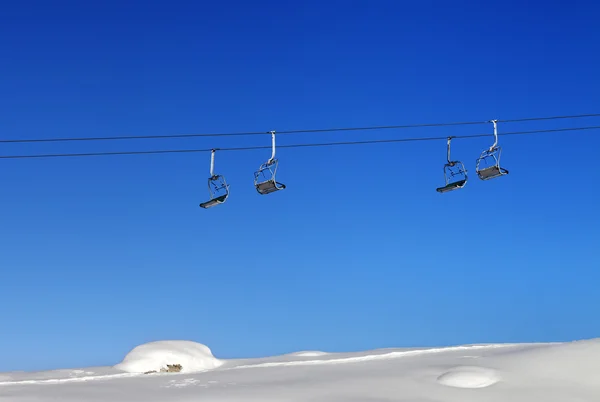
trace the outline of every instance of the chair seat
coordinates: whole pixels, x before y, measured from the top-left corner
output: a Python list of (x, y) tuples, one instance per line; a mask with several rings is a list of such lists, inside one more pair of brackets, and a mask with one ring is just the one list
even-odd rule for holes
[(269, 194), (279, 190), (285, 189), (286, 186), (273, 180), (269, 180), (256, 184), (256, 188), (259, 193), (262, 194)]
[(221, 196), (220, 196), (200, 204), (200, 207), (205, 208), (209, 208), (225, 202), (226, 199), (228, 195), (226, 194)]
[(443, 193), (457, 189), (464, 187), (466, 183), (466, 179), (465, 179), (454, 182), (448, 183), (446, 186), (442, 187), (436, 189), (437, 192)]
[(496, 165), (494, 165), (477, 171), (478, 176), (483, 180), (486, 180), (498, 177), (505, 174), (508, 174), (508, 170), (507, 170)]

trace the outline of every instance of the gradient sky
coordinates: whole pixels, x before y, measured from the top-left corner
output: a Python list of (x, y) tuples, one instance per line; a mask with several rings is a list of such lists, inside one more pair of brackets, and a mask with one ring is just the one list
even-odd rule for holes
[[(476, 156), (492, 143), (492, 137), (453, 141), (453, 156), (466, 164), (470, 177), (465, 189), (440, 195), (434, 189), (443, 184), (445, 141), (278, 150), (280, 178), (287, 190), (261, 197), (252, 186), (253, 173), (270, 155), (269, 150), (218, 153), (216, 167), (232, 185), (228, 203), (205, 211), (197, 205), (207, 199), (209, 153), (0, 160), (0, 372), (117, 364), (132, 347), (152, 340), (187, 339), (207, 344), (221, 358), (265, 356), (302, 350), (347, 351), (379, 348), (493, 342), (562, 341), (600, 336), (599, 190), (600, 130), (500, 137), (507, 176), (484, 183), (474, 173)], [(478, 121), (600, 112), (599, 4), (589, 1), (524, 2), (360, 1), (162, 1), (45, 2), (31, 1), (3, 3), (0, 19), (0, 135), (2, 139), (229, 132)], [(0, 144), (0, 155), (252, 146), (271, 143), (267, 136), (69, 143)], [(492, 133), (487, 125), (278, 136), (279, 144)], [(600, 125), (600, 118), (499, 124), (500, 132)]]

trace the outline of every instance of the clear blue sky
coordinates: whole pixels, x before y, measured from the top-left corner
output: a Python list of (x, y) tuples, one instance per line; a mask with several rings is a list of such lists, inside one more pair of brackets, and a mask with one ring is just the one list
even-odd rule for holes
[[(256, 357), (309, 349), (333, 351), (488, 342), (560, 341), (600, 336), (599, 194), (598, 190), (600, 131), (501, 137), (503, 160), (511, 175), (486, 183), (474, 175), (475, 159), (493, 138), (455, 140), (452, 154), (466, 163), (471, 178), (464, 190), (442, 195), (434, 190), (443, 183), (445, 141), (279, 150), (280, 180), (289, 186), (285, 191), (260, 197), (252, 186), (253, 171), (270, 156), (269, 150), (217, 153), (217, 170), (230, 181), (232, 194), (226, 204), (204, 211), (197, 205), (207, 199), (208, 153), (49, 159), (0, 160), (0, 371), (115, 364), (137, 344), (160, 339), (191, 339), (208, 345), (219, 358)], [(235, 2), (37, 1), (5, 3), (0, 18), (0, 136), (4, 139), (256, 131), (505, 119), (600, 112), (598, 4), (591, 2), (502, 2), (308, 1)], [(269, 145), (269, 136), (197, 139), (1, 145), (0, 155)], [(491, 125), (371, 132), (329, 133), (278, 137), (278, 144), (491, 133)], [(500, 124), (499, 132), (596, 125), (600, 119)]]

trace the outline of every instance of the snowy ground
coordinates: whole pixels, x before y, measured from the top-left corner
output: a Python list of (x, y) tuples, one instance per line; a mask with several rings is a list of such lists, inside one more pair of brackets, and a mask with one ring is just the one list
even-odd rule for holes
[[(556, 344), (520, 344), (474, 345), (428, 349), (387, 349), (356, 353), (327, 353), (312, 351), (259, 359), (223, 360), (215, 358), (207, 347), (192, 342), (180, 341), (160, 342), (143, 345), (133, 350), (116, 367), (99, 367), (31, 373), (0, 373), (0, 401), (30, 402), (37, 401), (111, 401), (177, 402), (192, 401), (243, 401), (375, 402), (394, 401), (417, 402), (568, 402), (600, 402), (600, 339)], [(174, 363), (181, 364), (184, 372), (145, 374), (138, 371), (149, 371)]]

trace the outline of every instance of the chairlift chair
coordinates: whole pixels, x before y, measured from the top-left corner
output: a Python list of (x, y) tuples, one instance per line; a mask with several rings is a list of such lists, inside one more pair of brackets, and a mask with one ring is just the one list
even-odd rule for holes
[(497, 120), (490, 121), (494, 124), (494, 132), (495, 142), (491, 147), (483, 151), (476, 162), (476, 172), (481, 180), (489, 180), (509, 173), (507, 169), (500, 167), (501, 146), (497, 146), (498, 141), (497, 126)]
[(270, 159), (266, 162), (262, 164), (254, 174), (254, 184), (259, 194), (264, 195), (272, 193), (286, 188), (285, 184), (276, 181), (276, 174), (278, 166), (278, 161), (275, 157), (276, 150), (275, 149), (275, 131), (271, 131), (270, 133), (272, 137), (272, 154)]
[(214, 174), (214, 161), (215, 149), (211, 150), (211, 155), (210, 176), (208, 180), (208, 186), (210, 198), (207, 202), (200, 203), (200, 207), (207, 209), (223, 203), (226, 201), (229, 195), (229, 186), (226, 182), (224, 176), (220, 175)]
[(445, 186), (437, 188), (436, 191), (440, 193), (444, 193), (458, 189), (462, 188), (466, 185), (468, 177), (467, 176), (467, 171), (461, 161), (452, 161), (450, 157), (450, 145), (452, 137), (448, 137), (447, 142), (447, 162), (444, 166)]

